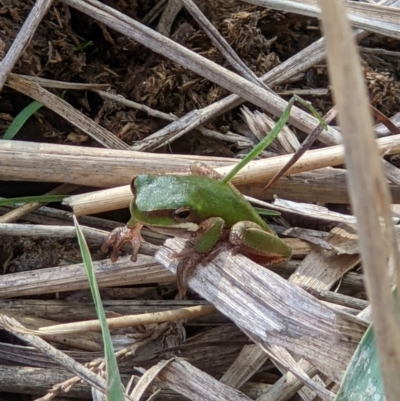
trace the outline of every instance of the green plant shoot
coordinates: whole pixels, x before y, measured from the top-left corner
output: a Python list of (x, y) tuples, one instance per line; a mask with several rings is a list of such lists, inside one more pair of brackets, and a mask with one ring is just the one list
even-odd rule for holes
[(273, 142), (289, 119), (291, 109), (295, 101), (299, 102), (300, 104), (309, 109), (315, 118), (316, 117), (325, 130), (327, 126), (325, 122), (316, 110), (307, 102), (295, 94), (289, 101), (287, 106), (284, 111), (277, 123), (268, 135), (262, 140), (247, 154), (245, 158), (238, 163), (223, 179), (222, 182), (227, 182), (233, 178), (237, 173), (251, 161), (257, 157), (263, 150)]

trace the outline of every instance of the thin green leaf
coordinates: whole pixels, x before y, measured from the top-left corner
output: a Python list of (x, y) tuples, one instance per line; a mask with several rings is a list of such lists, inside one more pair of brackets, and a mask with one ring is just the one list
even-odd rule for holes
[[(381, 373), (379, 356), (374, 337), (373, 325), (370, 325), (359, 344), (348, 366), (335, 400), (336, 401), (362, 401), (367, 400), (382, 401), (386, 400), (384, 390), (384, 386)], [(397, 289), (392, 292), (395, 306), (396, 317), (398, 326), (400, 327), (400, 297)], [(392, 380), (398, 380), (396, 375)]]
[(107, 377), (107, 400), (114, 401), (124, 401), (124, 394), (117, 362), (114, 351), (111, 337), (107, 323), (105, 314), (101, 299), (99, 290), (93, 268), (93, 264), (89, 250), (82, 231), (75, 216), (73, 216), (75, 226), (81, 253), (88, 279), (96, 311), (101, 327), (105, 353), (105, 358)]
[(40, 102), (34, 101), (27, 106), (16, 116), (7, 130), (4, 135), (2, 139), (10, 140), (13, 139), (28, 119), (37, 111), (43, 106)]
[(22, 203), (46, 203), (59, 202), (64, 201), (62, 200), (68, 196), (66, 195), (43, 195), (39, 196), (34, 196), (20, 197), (5, 199), (0, 199), (0, 206), (4, 206)]
[(231, 179), (245, 166), (251, 161), (257, 157), (262, 151), (274, 141), (288, 120), (289, 118), (291, 109), (295, 101), (297, 101), (304, 106), (308, 108), (315, 118), (317, 118), (321, 125), (326, 129), (327, 129), (326, 123), (314, 108), (307, 102), (295, 94), (289, 101), (287, 106), (284, 111), (277, 123), (268, 135), (262, 140), (247, 154), (245, 158), (240, 161), (222, 180), (223, 182), (227, 182)]
[(277, 217), (281, 215), (281, 213), (272, 210), (255, 207), (253, 207), (256, 211), (259, 214), (263, 216), (270, 216)]
[(90, 40), (88, 41), (87, 41), (81, 44), (75, 48), (77, 51), (82, 52), (88, 47), (91, 46), (93, 46), (94, 42)]

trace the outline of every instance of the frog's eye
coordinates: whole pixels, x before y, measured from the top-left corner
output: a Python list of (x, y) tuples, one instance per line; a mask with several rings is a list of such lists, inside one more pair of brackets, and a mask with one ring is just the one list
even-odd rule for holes
[(178, 222), (189, 222), (193, 221), (195, 217), (193, 213), (192, 208), (189, 206), (183, 206), (173, 211), (173, 218)]

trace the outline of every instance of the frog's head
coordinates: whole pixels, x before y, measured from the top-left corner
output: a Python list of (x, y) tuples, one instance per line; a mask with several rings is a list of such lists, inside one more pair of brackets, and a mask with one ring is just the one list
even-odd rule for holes
[(196, 231), (198, 227), (199, 217), (190, 201), (190, 196), (184, 181), (181, 181), (182, 177), (172, 176), (162, 176), (142, 174), (134, 179), (131, 184), (131, 190), (134, 197), (130, 205), (130, 211), (133, 220), (149, 227), (181, 230), (184, 231)]

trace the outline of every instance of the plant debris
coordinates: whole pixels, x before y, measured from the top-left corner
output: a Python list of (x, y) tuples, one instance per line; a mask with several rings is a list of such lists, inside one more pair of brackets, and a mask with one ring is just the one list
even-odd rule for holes
[[(58, 182), (78, 185), (64, 205), (0, 207), (1, 216), (19, 208), (18, 221), (0, 222), (0, 305), (3, 330), (0, 342), (0, 391), (34, 396), (91, 397), (90, 388), (104, 389), (102, 340), (98, 334), (76, 332), (73, 336), (39, 339), (30, 331), (49, 325), (96, 319), (72, 223), (72, 210), (79, 218), (89, 245), (107, 316), (144, 315), (146, 322), (110, 330), (123, 381), (134, 395), (167, 399), (254, 399), (278, 392), (292, 400), (304, 384), (322, 399), (333, 400), (351, 357), (370, 321), (356, 232), (347, 187), (340, 131), (336, 117), (303, 155), (268, 191), (262, 191), (269, 180), (282, 169), (312, 130), (314, 120), (302, 120), (303, 108), (293, 113), (291, 122), (258, 160), (234, 178), (233, 183), (258, 206), (269, 207), (282, 213), (268, 222), (293, 250), (293, 260), (268, 270), (226, 249), (213, 261), (206, 261), (189, 280), (191, 291), (186, 300), (177, 299), (175, 262), (168, 258), (168, 249), (182, 249), (182, 240), (170, 240), (161, 249), (166, 236), (143, 229), (144, 240), (135, 265), (125, 256), (113, 265), (98, 249), (109, 231), (130, 219), (126, 209), (132, 197), (128, 184), (139, 172), (187, 174), (190, 163), (201, 160), (223, 174), (271, 130), (282, 105), (273, 96), (286, 101), (298, 93), (323, 116), (334, 107), (318, 18), (231, 0), (197, 0), (196, 5), (219, 34), (212, 40), (179, 0), (90, 1), (62, 0), (52, 2), (24, 49), (14, 50), (26, 21), (36, 2), (11, 0), (0, 2), (0, 60), (15, 58), (0, 95), (0, 137), (15, 118), (33, 99), (45, 106), (29, 118), (12, 141), (0, 141), (0, 194), (7, 198), (45, 193)], [(400, 203), (398, 167), (400, 118), (400, 67), (399, 38), (376, 33), (361, 36), (358, 43), (371, 106), (383, 114), (374, 119), (394, 204)], [(231, 94), (229, 79), (240, 89), (241, 71), (213, 44), (220, 34), (255, 79), (250, 81), (270, 112), (239, 97), (252, 91)], [(169, 51), (178, 45), (204, 58), (196, 73), (178, 63), (180, 59)], [(156, 37), (157, 53), (147, 46), (145, 30), (138, 33), (130, 19), (165, 35)], [(204, 311), (198, 315), (167, 319), (169, 312), (194, 307)], [(398, 223), (397, 205), (393, 206), (393, 222)], [(212, 80), (204, 78), (222, 71), (223, 75)], [(217, 308), (204, 314), (210, 303)], [(213, 69), (214, 62), (225, 70)]]

